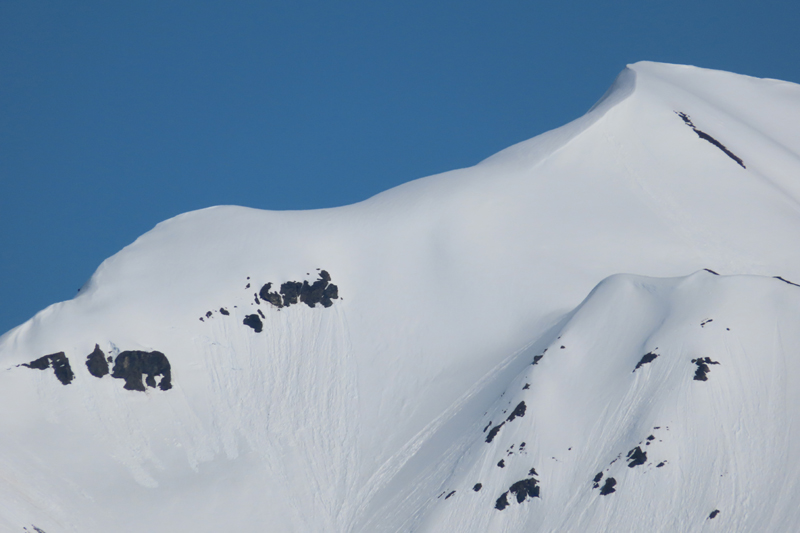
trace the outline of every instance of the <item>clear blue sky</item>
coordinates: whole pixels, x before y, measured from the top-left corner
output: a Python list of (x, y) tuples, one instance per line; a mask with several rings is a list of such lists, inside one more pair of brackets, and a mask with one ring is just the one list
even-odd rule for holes
[(225, 203), (268, 209), (306, 209), (350, 204), (411, 179), (474, 164), (503, 148), (563, 124), (583, 114), (601, 96), (625, 64), (641, 60), (683, 63), (800, 83), (800, 3), (793, 1), (494, 1), (235, 1), (216, 2), (160, 0), (132, 2), (3, 0), (0, 11), (0, 333), (18, 325), (49, 304), (71, 298), (102, 261), (163, 220), (186, 211)]

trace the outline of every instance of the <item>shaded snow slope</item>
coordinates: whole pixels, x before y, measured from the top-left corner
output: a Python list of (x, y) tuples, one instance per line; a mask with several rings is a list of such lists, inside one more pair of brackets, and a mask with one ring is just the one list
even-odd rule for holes
[[(796, 501), (786, 465), (796, 448), (777, 421), (794, 422), (797, 402), (791, 402), (792, 351), (799, 347), (790, 326), (800, 289), (771, 276), (800, 281), (800, 86), (684, 66), (639, 63), (629, 66), (593, 110), (568, 125), (502, 151), (478, 165), (410, 182), (353, 206), (305, 212), (272, 212), (227, 206), (188, 213), (160, 224), (101, 265), (75, 300), (55, 304), (0, 339), (0, 525), (15, 532), (34, 524), (46, 531), (220, 530), (281, 531), (629, 530), (630, 524), (651, 523), (666, 530), (701, 528), (706, 507), (718, 505), (715, 527), (749, 532), (760, 519), (799, 525), (787, 502)], [(607, 465), (637, 446), (662, 454), (670, 467)], [(708, 268), (731, 277), (699, 273), (684, 279), (610, 277), (571, 313), (602, 279), (621, 273), (673, 278)], [(63, 386), (53, 368), (59, 357), (33, 362), (62, 352), (75, 378)], [(499, 429), (490, 444), (483, 426), (507, 419), (522, 400), (528, 410)], [(616, 480), (616, 492), (600, 497), (591, 480), (600, 471)], [(786, 483), (751, 492), (757, 470)], [(659, 444), (637, 444), (663, 423)], [(709, 367), (706, 383), (692, 379), (703, 364)], [(657, 345), (659, 357), (632, 370)], [(701, 328), (694, 312), (715, 319)], [(575, 339), (561, 351), (557, 335)], [(549, 347), (548, 354), (532, 367), (531, 358)], [(702, 355), (721, 364), (690, 363)], [(508, 507), (494, 509), (505, 490)], [(764, 452), (751, 459), (747, 445)], [(698, 431), (714, 420), (716, 431)]]

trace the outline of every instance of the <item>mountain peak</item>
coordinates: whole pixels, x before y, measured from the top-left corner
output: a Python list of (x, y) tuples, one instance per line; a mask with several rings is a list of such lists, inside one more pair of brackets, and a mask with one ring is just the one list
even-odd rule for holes
[(560, 128), (509, 148), (475, 166), (413, 181), (351, 206), (303, 212), (276, 212), (221, 205), (164, 221), (102, 264), (76, 298), (50, 307), (0, 339), (0, 402), (11, 407), (2, 412), (0, 503), (0, 529), (100, 531), (223, 529), (298, 531), (606, 531), (647, 527), (699, 532), (710, 519), (730, 530), (797, 530), (795, 477), (798, 400), (790, 385), (800, 371), (791, 356), (800, 346), (794, 324), (800, 293), (800, 249), (793, 245), (800, 230), (800, 92), (797, 85), (684, 66), (641, 62), (628, 66), (588, 114)]

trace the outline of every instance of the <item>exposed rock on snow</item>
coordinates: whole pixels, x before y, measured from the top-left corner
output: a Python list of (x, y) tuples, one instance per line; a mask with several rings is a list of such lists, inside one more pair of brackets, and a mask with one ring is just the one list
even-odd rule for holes
[[(139, 391), (145, 391), (145, 384), (149, 387), (153, 388), (157, 387), (165, 391), (171, 389), (171, 369), (169, 361), (163, 353), (156, 351), (151, 352), (137, 351), (124, 351), (116, 357), (111, 374), (112, 378), (125, 379), (124, 389)], [(160, 379), (157, 386), (156, 379), (159, 375)], [(143, 376), (146, 377), (143, 383)]]
[(109, 373), (109, 366), (104, 352), (100, 349), (99, 345), (95, 344), (95, 348), (93, 352), (87, 356), (86, 365), (91, 375), (98, 378), (101, 378)]
[(74, 375), (69, 362), (64, 352), (59, 352), (54, 354), (46, 355), (21, 366), (30, 368), (44, 370), (52, 367), (56, 377), (64, 386), (69, 384), (74, 380)]

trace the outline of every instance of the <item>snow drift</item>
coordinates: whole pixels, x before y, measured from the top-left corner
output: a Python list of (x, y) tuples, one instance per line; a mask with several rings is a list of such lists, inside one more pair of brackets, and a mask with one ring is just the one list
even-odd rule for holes
[(624, 70), (607, 94), (583, 118), (509, 148), (473, 167), (416, 180), (349, 207), (304, 212), (271, 212), (228, 206), (188, 213), (162, 223), (102, 264), (75, 299), (51, 306), (0, 339), (0, 526), (10, 531), (217, 531), (712, 531), (800, 530), (797, 430), (800, 404), (797, 400), (800, 278), (800, 86), (673, 64), (637, 63)]

